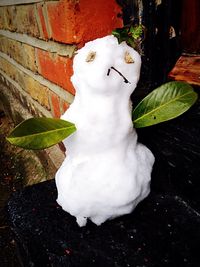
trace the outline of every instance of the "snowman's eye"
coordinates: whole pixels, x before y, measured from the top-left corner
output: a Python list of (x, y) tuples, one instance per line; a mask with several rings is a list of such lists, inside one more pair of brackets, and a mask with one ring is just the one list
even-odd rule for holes
[(125, 54), (124, 59), (127, 64), (135, 63), (134, 62), (134, 61), (132, 57), (128, 51), (126, 51)]
[(91, 51), (91, 53), (90, 51), (86, 58), (86, 62), (90, 62), (94, 61), (94, 60), (96, 56), (96, 52)]

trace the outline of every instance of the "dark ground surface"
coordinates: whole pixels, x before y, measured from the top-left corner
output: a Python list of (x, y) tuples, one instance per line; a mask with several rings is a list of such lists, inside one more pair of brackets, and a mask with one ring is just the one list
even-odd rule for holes
[(199, 252), (200, 242), (200, 216), (188, 203), (178, 196), (166, 194), (156, 194), (152, 192), (150, 196), (138, 206), (132, 214), (105, 223), (98, 227), (92, 223), (89, 222), (86, 227), (81, 228), (77, 226), (75, 218), (65, 212), (57, 205), (55, 201), (57, 193), (54, 181), (49, 181), (27, 188), (22, 192), (16, 194), (9, 204), (9, 211), (16, 237), (20, 245), (21, 255), (23, 255), (24, 266), (47, 267), (105, 267), (184, 267), (200, 267), (200, 256)]
[(139, 139), (151, 149), (156, 158), (152, 176), (151, 193), (135, 210), (132, 214), (105, 223), (98, 227), (89, 222), (86, 227), (78, 228), (74, 218), (62, 210), (56, 203), (57, 194), (54, 180), (32, 186), (14, 194), (8, 205), (9, 218), (24, 261), (24, 266), (39, 267), (139, 267), (200, 267), (200, 255), (199, 251), (200, 245), (200, 101), (185, 114), (172, 121), (144, 129), (138, 130)]
[(22, 187), (22, 174), (21, 174), (19, 162), (13, 157), (11, 155), (7, 150), (7, 145), (5, 140), (4, 129), (7, 128), (8, 121), (2, 112), (0, 112), (0, 267), (22, 267), (18, 258), (18, 251), (16, 247), (16, 244), (6, 218), (5, 206), (6, 206), (9, 197), (11, 193)]

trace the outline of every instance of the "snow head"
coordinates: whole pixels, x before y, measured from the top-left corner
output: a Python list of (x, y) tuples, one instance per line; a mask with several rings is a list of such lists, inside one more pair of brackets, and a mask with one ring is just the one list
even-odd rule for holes
[(117, 39), (113, 36), (106, 36), (106, 37), (95, 40), (86, 44), (83, 49), (80, 49), (74, 59), (74, 74), (72, 78), (72, 81), (75, 87), (79, 89), (79, 85), (81, 80), (81, 86), (85, 85), (85, 88), (90, 89), (95, 93), (111, 94), (120, 90), (120, 94), (124, 88), (128, 93), (131, 93), (135, 87), (139, 79), (141, 63), (141, 57), (135, 50), (130, 47), (124, 42), (119, 45)]
[(144, 146), (137, 142), (137, 135), (132, 123), (131, 114), (130, 95), (135, 88), (138, 82), (141, 64), (141, 59), (138, 53), (124, 42), (120, 44), (114, 36), (107, 36), (88, 43), (81, 49), (75, 57), (73, 66), (74, 70), (72, 81), (76, 90), (76, 95), (73, 103), (61, 118), (75, 123), (77, 130), (74, 134), (65, 139), (64, 142), (67, 151), (67, 155), (62, 165), (56, 175), (56, 183), (58, 191), (58, 197), (57, 201), (65, 211), (76, 217), (77, 222), (80, 226), (84, 226), (89, 218), (95, 224), (99, 225), (108, 219), (112, 219), (121, 215), (130, 213), (140, 201), (146, 197), (150, 190), (150, 179), (152, 167), (154, 160), (152, 153)]

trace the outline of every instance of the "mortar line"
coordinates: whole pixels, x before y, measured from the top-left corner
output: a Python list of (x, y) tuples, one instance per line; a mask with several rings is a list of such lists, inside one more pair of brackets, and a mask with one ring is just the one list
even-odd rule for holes
[(75, 45), (65, 44), (60, 43), (52, 41), (46, 41), (38, 39), (34, 37), (28, 36), (27, 34), (21, 33), (11, 32), (7, 30), (0, 30), (0, 35), (1, 35), (10, 39), (24, 43), (41, 49), (52, 53), (56, 53), (61, 56), (65, 56), (71, 58), (73, 57), (75, 52), (77, 48)]
[(74, 96), (59, 86), (42, 77), (41, 75), (37, 74), (35, 74), (31, 71), (25, 68), (21, 65), (11, 58), (6, 54), (2, 52), (0, 52), (0, 57), (1, 57), (6, 60), (20, 70), (31, 77), (37, 81), (41, 84), (45, 86), (55, 93), (61, 98), (65, 101), (66, 101), (70, 104), (73, 102)]
[(38, 5), (36, 5), (38, 4), (34, 5), (34, 13), (36, 20), (37, 24), (40, 34), (40, 36), (44, 37), (41, 22), (40, 24), (40, 19), (37, 11)]
[(47, 6), (45, 2), (42, 9), (42, 11), (44, 19), (47, 32), (49, 37), (51, 38), (52, 36), (52, 32), (51, 25), (49, 21), (48, 11), (47, 10)]
[(4, 72), (1, 70), (0, 69), (0, 74), (9, 82), (18, 90), (20, 94), (24, 96), (28, 101), (29, 102), (33, 104), (45, 117), (53, 117), (51, 113), (51, 112), (48, 111), (41, 105), (35, 100), (25, 91), (23, 89), (18, 83), (11, 78)]
[[(16, 5), (25, 4), (29, 4), (41, 2), (44, 2), (44, 0), (1, 0), (0, 2), (0, 6), (5, 6)], [(55, 1), (60, 1), (58, 0), (52, 0)]]

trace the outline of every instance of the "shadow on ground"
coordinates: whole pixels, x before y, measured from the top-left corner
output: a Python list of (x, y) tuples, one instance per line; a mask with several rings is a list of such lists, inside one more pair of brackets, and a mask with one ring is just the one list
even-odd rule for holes
[(23, 179), (22, 170), (19, 162), (17, 158), (13, 154), (9, 152), (8, 145), (5, 139), (5, 134), (8, 128), (9, 121), (8, 121), (3, 112), (0, 112), (0, 267), (21, 267), (23, 266), (18, 256), (18, 251), (6, 218), (6, 213), (5, 208), (8, 200), (12, 192), (16, 191), (18, 189), (22, 188), (23, 184)]

